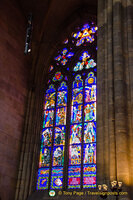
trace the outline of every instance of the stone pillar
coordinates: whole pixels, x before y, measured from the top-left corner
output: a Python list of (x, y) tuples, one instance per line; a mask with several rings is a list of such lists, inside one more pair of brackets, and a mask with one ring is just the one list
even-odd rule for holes
[[(131, 75), (133, 70), (130, 68), (131, 64), (131, 42), (131, 28), (131, 1), (125, 0), (99, 0), (98, 3), (98, 25), (99, 29), (98, 36), (98, 82), (97, 80), (98, 88), (98, 95), (97, 116), (98, 126), (97, 149), (99, 150), (97, 159), (98, 161), (98, 179), (103, 182), (106, 180), (107, 185), (112, 180), (122, 181), (124, 186), (122, 190), (127, 190), (133, 181), (129, 179), (129, 169), (131, 172), (132, 166), (132, 141), (133, 135), (131, 122), (132, 112), (132, 102), (131, 97), (133, 89), (131, 81), (132, 80)], [(122, 196), (118, 199), (132, 199), (129, 197), (122, 197)], [(100, 137), (102, 133), (103, 142), (100, 141), (102, 140)], [(103, 154), (101, 158), (99, 154)], [(107, 155), (109, 156), (109, 160), (107, 159)], [(100, 175), (103, 174), (103, 179)]]

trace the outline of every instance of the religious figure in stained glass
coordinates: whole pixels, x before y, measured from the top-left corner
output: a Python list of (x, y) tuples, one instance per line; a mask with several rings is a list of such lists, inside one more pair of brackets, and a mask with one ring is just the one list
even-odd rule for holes
[(44, 119), (43, 128), (46, 127), (52, 127), (53, 125), (54, 114), (54, 110), (53, 109), (51, 110), (46, 110), (44, 115)]
[(84, 109), (85, 117), (85, 122), (90, 121), (96, 121), (96, 103), (92, 103), (85, 105)]
[(61, 107), (63, 108), (58, 108), (56, 114), (56, 126), (59, 125), (65, 125), (66, 123), (66, 107)]
[(84, 126), (84, 143), (89, 143), (96, 142), (96, 122), (91, 122), (89, 123), (85, 123)]
[(85, 100), (86, 104), (88, 102), (96, 101), (96, 85), (89, 85), (91, 86), (86, 86), (85, 89)]
[(96, 163), (96, 144), (94, 143), (90, 143), (92, 144), (85, 144), (84, 147), (84, 164), (91, 164)]
[(42, 133), (42, 140), (43, 146), (50, 146), (52, 142), (52, 128), (46, 128)]
[(81, 88), (77, 88), (73, 89), (72, 100), (72, 105), (77, 104), (81, 104), (83, 100), (83, 87), (79, 87)]
[(81, 164), (81, 145), (71, 145), (69, 148), (69, 164), (72, 165), (76, 165)]
[(44, 148), (44, 146), (41, 150), (40, 155), (40, 162), (39, 163), (40, 167), (48, 167), (50, 164), (50, 160), (51, 148)]
[(70, 144), (82, 143), (81, 142), (81, 138), (82, 128), (82, 124), (76, 124), (71, 126), (70, 139)]
[(60, 106), (66, 106), (67, 104), (67, 91), (61, 91), (57, 93), (57, 104), (58, 108)]
[(46, 94), (46, 95), (45, 99), (46, 97), (45, 102), (45, 109), (49, 109), (54, 107), (55, 105), (55, 93), (50, 93)]
[(71, 118), (71, 122), (74, 123), (80, 123), (82, 120), (82, 107), (84, 106), (80, 105), (75, 105), (77, 106), (72, 106)]
[(59, 126), (61, 127), (56, 127), (55, 130), (54, 143), (55, 146), (61, 145), (65, 145), (65, 134), (66, 130), (65, 126)]
[(58, 146), (60, 147), (54, 147), (53, 154), (53, 166), (62, 166), (64, 162), (64, 147), (62, 146)]
[(73, 83), (73, 88), (76, 88), (84, 86), (83, 85), (83, 80), (82, 80), (80, 75), (78, 75), (75, 77), (75, 81)]

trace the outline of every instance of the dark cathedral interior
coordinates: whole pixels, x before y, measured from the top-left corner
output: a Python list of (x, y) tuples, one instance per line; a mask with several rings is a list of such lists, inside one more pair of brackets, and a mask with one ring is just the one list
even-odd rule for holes
[(109, 200), (133, 200), (133, 65), (133, 0), (1, 0), (0, 3), (0, 200), (100, 200), (104, 199)]

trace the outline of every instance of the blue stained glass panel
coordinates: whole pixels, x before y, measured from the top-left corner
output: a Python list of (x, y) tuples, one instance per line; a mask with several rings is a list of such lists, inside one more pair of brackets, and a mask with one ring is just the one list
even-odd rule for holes
[(75, 144), (78, 143), (76, 144), (81, 143), (81, 138), (82, 128), (82, 124), (76, 124), (71, 126), (70, 137), (70, 144)]
[(52, 128), (45, 128), (42, 132), (42, 141), (41, 139), (43, 146), (51, 146), (52, 142)]
[(77, 88), (73, 89), (72, 98), (72, 105), (77, 104), (81, 104), (83, 101), (83, 87), (79, 88)]
[(67, 104), (67, 91), (61, 91), (57, 93), (57, 105), (58, 107), (62, 106), (66, 106)]
[(47, 148), (43, 147), (42, 147), (40, 152), (40, 156), (39, 167), (48, 167), (50, 165), (50, 161), (51, 147), (45, 147)]
[(93, 72), (90, 72), (88, 75), (87, 79), (85, 81), (85, 85), (89, 85), (88, 86), (92, 84), (96, 84), (96, 77), (95, 77)]
[(69, 165), (76, 165), (81, 164), (81, 145), (73, 145), (69, 146)]
[[(67, 90), (66, 82), (62, 82), (60, 85), (60, 88), (59, 86), (58, 91), (62, 91)], [(67, 78), (67, 77), (66, 76), (66, 78)]]
[(39, 190), (40, 189), (48, 189), (48, 183), (49, 173), (49, 169), (47, 168), (44, 169), (39, 169), (38, 172), (37, 189)]
[(61, 189), (63, 185), (63, 167), (55, 167), (53, 168), (52, 168), (51, 183), (51, 187), (49, 188), (54, 189)]
[(58, 146), (60, 147), (54, 147), (53, 152), (53, 164), (51, 165), (56, 166), (63, 166), (64, 162), (64, 147), (62, 146)]
[(61, 125), (66, 125), (66, 107), (61, 107), (63, 108), (58, 108), (56, 111), (56, 126)]
[(53, 85), (50, 85), (48, 91), (47, 89), (46, 93), (54, 93), (56, 91)]
[(96, 122), (88, 122), (90, 123), (85, 123), (84, 126), (84, 143), (89, 143), (96, 142)]
[(78, 123), (82, 122), (82, 107), (84, 106), (80, 105), (75, 105), (77, 106), (72, 106), (71, 109), (72, 109), (71, 112), (71, 123)]
[(55, 93), (47, 93), (45, 97), (45, 109), (47, 109), (54, 108), (55, 104)]
[(96, 165), (84, 165), (83, 170), (83, 188), (96, 188)]
[(53, 126), (54, 112), (53, 108), (52, 110), (47, 110), (44, 112), (44, 116), (43, 129), (45, 127), (49, 127)]
[(55, 130), (54, 141), (54, 145), (57, 146), (61, 145), (65, 145), (65, 137), (66, 127), (64, 126), (58, 126), (60, 127), (56, 127)]
[(84, 108), (85, 122), (92, 121), (96, 121), (96, 102), (94, 103), (86, 104)]
[(71, 189), (80, 188), (80, 180), (81, 182), (80, 178), (81, 174), (80, 176), (81, 171), (81, 167), (77, 166), (69, 166), (68, 169), (68, 186), (69, 190), (71, 187)]
[(85, 89), (85, 101), (86, 103), (94, 101), (96, 101), (96, 85), (89, 85), (91, 86), (86, 86)]
[(75, 77), (75, 81), (73, 83), (73, 88), (76, 88), (84, 86), (83, 85), (83, 80), (82, 80), (80, 75), (78, 75)]
[(86, 164), (96, 164), (96, 143), (92, 143), (90, 144), (84, 144), (83, 160), (83, 163)]

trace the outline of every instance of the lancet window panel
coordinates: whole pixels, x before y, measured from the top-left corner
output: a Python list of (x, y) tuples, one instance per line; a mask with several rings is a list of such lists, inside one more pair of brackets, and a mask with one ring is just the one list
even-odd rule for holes
[[(37, 190), (59, 189), (79, 189), (96, 188), (96, 104), (97, 96), (96, 75), (97, 71), (96, 54), (97, 49), (96, 42), (96, 36), (97, 26), (93, 23), (83, 25), (79, 31), (72, 34), (71, 39), (69, 38), (64, 41), (64, 48), (58, 52), (54, 58), (54, 62), (50, 66), (49, 70), (48, 88), (45, 93), (43, 112), (43, 126), (41, 134), (41, 143), (39, 165), (37, 183)], [(80, 48), (81, 52), (77, 49)]]

